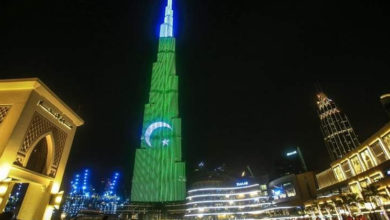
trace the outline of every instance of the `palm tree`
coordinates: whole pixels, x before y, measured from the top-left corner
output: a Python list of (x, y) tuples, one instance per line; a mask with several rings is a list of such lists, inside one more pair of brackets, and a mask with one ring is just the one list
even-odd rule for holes
[(325, 202), (323, 205), (325, 209), (328, 214), (330, 219), (332, 219), (332, 217), (331, 210), (335, 207), (329, 203)]
[(350, 206), (354, 206), (357, 208), (359, 216), (361, 214), (360, 205), (364, 203), (364, 200), (358, 194), (354, 193), (350, 193), (348, 194), (344, 194), (339, 197), (343, 200), (343, 201), (346, 208), (351, 216), (353, 216), (353, 213), (350, 207)]
[(368, 185), (365, 189), (364, 187), (362, 191), (363, 198), (371, 203), (374, 201), (378, 207), (379, 206), (381, 209), (382, 213), (384, 216), (386, 220), (390, 220), (390, 219), (384, 207), (383, 203), (381, 199), (389, 199), (389, 197), (385, 191), (383, 190), (379, 190), (378, 187), (371, 184), (372, 185)]
[(316, 218), (315, 209), (313, 204), (309, 205), (311, 206), (305, 206), (304, 210), (306, 214), (310, 215), (311, 213), (312, 219), (315, 219)]
[(343, 220), (342, 219), (340, 212), (340, 207), (344, 206), (343, 205), (343, 204), (342, 200), (336, 199), (332, 199), (332, 203), (334, 207), (336, 213), (339, 220)]
[(316, 201), (315, 200), (312, 204), (314, 208), (315, 206), (317, 208), (320, 219), (324, 219), (324, 217), (321, 210), (321, 207), (320, 207), (318, 202)]
[(342, 200), (342, 205), (344, 208), (344, 210), (346, 210), (349, 216), (353, 216), (352, 213), (351, 209), (350, 208), (350, 204), (352, 203), (351, 199), (353, 198), (345, 194), (341, 194), (343, 195), (340, 195), (340, 199)]

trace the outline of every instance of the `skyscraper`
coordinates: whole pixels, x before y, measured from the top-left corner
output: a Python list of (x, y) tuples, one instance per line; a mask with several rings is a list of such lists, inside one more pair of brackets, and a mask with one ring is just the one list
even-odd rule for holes
[(346, 115), (339, 110), (334, 101), (330, 99), (321, 91), (317, 96), (318, 100), (317, 102), (318, 112), (321, 124), (321, 129), (324, 137), (324, 141), (331, 159), (332, 161), (336, 160), (340, 158), (347, 153), (360, 145), (359, 141)]
[(149, 102), (145, 105), (143, 125), (140, 148), (136, 150), (133, 178), (132, 181), (131, 202), (161, 202), (185, 200), (186, 191), (185, 186), (186, 177), (185, 172), (185, 164), (182, 160), (181, 141), (181, 120), (179, 116), (178, 105), (178, 78), (175, 67), (175, 39), (173, 33), (173, 19), (172, 0), (168, 0), (165, 10), (165, 15), (164, 22), (160, 28), (160, 34), (157, 60), (153, 65), (149, 98)]

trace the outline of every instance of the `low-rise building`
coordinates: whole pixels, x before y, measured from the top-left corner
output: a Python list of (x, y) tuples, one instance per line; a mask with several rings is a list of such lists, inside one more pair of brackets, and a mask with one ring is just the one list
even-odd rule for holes
[[(330, 168), (319, 173), (316, 176), (318, 187), (316, 199), (305, 202), (305, 205), (312, 215), (334, 215), (349, 214), (353, 215), (362, 214), (373, 212), (381, 212), (384, 214), (380, 209), (383, 204), (385, 208), (389, 203), (386, 197), (390, 196), (389, 185), (390, 187), (390, 123), (388, 123), (361, 144), (361, 145), (339, 159), (331, 163)], [(347, 208), (342, 208), (346, 203), (345, 196), (356, 195), (355, 200), (356, 204), (352, 210), (347, 210)], [(341, 206), (341, 209), (337, 208), (330, 208), (333, 207)], [(358, 201), (360, 197), (361, 201)]]

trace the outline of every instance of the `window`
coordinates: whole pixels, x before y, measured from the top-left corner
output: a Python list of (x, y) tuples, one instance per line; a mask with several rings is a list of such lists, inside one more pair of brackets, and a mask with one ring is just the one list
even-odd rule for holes
[(352, 183), (354, 184), (350, 184), (350, 186), (352, 193), (354, 193), (359, 194), (360, 192), (360, 191), (359, 187), (357, 183)]
[(287, 182), (289, 183), (285, 183), (284, 182), (283, 187), (287, 195), (287, 197), (292, 197), (296, 196), (296, 192), (294, 186), (291, 182)]
[(378, 165), (379, 164), (383, 162), (387, 159), (386, 155), (382, 148), (382, 147), (378, 140), (377, 142), (373, 143), (375, 144), (370, 145), (370, 147), (374, 156), (376, 157), (377, 161)]
[(371, 157), (369, 152), (367, 148), (359, 154), (361, 155), (361, 156), (363, 160), (365, 165), (367, 168), (368, 169), (372, 168), (374, 165)]
[(390, 150), (390, 133), (387, 133), (382, 139), (387, 148)]
[(360, 185), (362, 188), (366, 188), (369, 184), (369, 180), (368, 179), (364, 179), (364, 180), (359, 181)]
[(345, 179), (340, 167), (341, 166), (338, 166), (333, 169), (336, 177), (338, 181), (343, 181)]
[(382, 176), (381, 173), (378, 173), (376, 174), (372, 176), (371, 175), (371, 180), (374, 182), (376, 182), (380, 180), (381, 178), (382, 180)]
[(348, 161), (346, 161), (342, 163), (341, 166), (347, 179), (353, 176), (350, 166)]
[(354, 170), (356, 174), (358, 174), (362, 172), (363, 172), (363, 170), (361, 164), (357, 155), (356, 155), (354, 156), (350, 159), (350, 160)]

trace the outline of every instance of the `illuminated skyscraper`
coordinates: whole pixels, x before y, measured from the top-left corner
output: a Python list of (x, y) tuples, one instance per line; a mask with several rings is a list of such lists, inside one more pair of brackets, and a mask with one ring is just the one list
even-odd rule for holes
[(185, 186), (186, 179), (185, 170), (185, 164), (182, 160), (181, 141), (181, 120), (179, 116), (178, 105), (178, 76), (176, 75), (175, 60), (175, 39), (173, 33), (173, 19), (172, 0), (169, 0), (165, 9), (165, 15), (164, 22), (160, 28), (160, 34), (157, 60), (153, 65), (149, 98), (149, 103), (145, 105), (143, 125), (140, 148), (136, 150), (134, 170), (132, 182), (131, 202), (160, 202), (185, 200), (186, 191)]
[(332, 161), (336, 160), (340, 158), (347, 153), (360, 145), (359, 141), (346, 115), (339, 110), (333, 100), (330, 99), (322, 92), (317, 95), (318, 100), (317, 102), (318, 112), (321, 124), (321, 129), (324, 137), (324, 141), (331, 159)]

